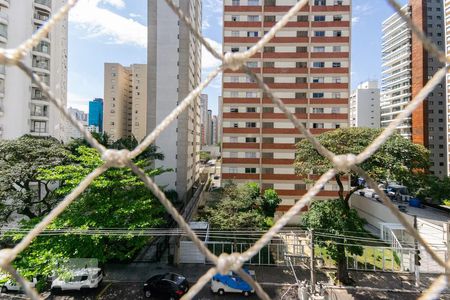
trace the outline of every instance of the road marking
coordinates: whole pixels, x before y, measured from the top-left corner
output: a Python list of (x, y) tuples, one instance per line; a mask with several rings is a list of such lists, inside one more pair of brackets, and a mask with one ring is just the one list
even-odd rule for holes
[(100, 298), (112, 284), (113, 283), (108, 283), (110, 284), (107, 284), (105, 288), (97, 295), (96, 300), (100, 299)]

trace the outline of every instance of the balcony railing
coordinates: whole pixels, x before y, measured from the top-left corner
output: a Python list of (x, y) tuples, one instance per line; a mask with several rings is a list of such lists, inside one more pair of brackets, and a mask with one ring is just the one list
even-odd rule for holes
[(44, 5), (50, 8), (51, 8), (51, 0), (34, 0), (35, 3), (38, 4)]
[(42, 41), (35, 47), (33, 47), (33, 51), (39, 52), (41, 53), (50, 54), (50, 47), (48, 43), (43, 41)]
[(38, 13), (34, 13), (34, 19), (37, 19), (43, 21), (47, 21), (49, 19), (49, 15), (45, 14)]
[[(32, 66), (36, 68), (40, 68), (42, 69), (49, 70), (50, 68), (49, 62), (43, 61), (33, 61)], [(43, 79), (44, 81), (44, 78)]]

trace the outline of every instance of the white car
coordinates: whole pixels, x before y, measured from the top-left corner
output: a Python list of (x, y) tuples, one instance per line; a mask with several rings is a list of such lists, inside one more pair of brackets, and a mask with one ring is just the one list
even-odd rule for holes
[[(6, 293), (10, 291), (19, 292), (23, 291), (23, 287), (15, 281), (10, 279), (2, 285), (1, 290), (2, 293)], [(33, 287), (34, 288), (36, 286), (37, 280), (38, 279), (34, 278), (33, 279), (30, 283), (31, 287)]]
[(52, 281), (51, 290), (76, 290), (97, 288), (100, 283), (103, 279), (103, 271), (99, 268), (85, 268), (83, 269), (79, 269), (71, 271), (72, 275), (70, 279), (63, 279), (59, 277)]

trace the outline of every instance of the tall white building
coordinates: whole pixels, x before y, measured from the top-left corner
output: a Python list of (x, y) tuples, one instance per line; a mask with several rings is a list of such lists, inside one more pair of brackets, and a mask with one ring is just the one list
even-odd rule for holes
[[(147, 115), (149, 131), (153, 130), (166, 116), (170, 114), (185, 97), (200, 84), (201, 76), (201, 45), (184, 23), (173, 12), (164, 1), (156, 0), (149, 0), (148, 11), (149, 20), (148, 41), (148, 102)], [(200, 97), (198, 97), (177, 119), (168, 126), (156, 140), (156, 144), (165, 157), (164, 161), (155, 162), (157, 167), (172, 168), (175, 172), (162, 174), (156, 177), (156, 182), (167, 189), (175, 189), (180, 200), (190, 199), (194, 184), (198, 180), (199, 154), (201, 141), (200, 110)], [(187, 17), (196, 27), (201, 29), (202, 20), (201, 5), (201, 0), (180, 0), (176, 2)]]
[[(0, 66), (0, 138), (7, 139), (13, 139), (28, 134), (39, 136), (52, 136), (61, 140), (65, 137), (63, 130), (65, 122), (61, 114), (51, 102), (46, 98), (29, 77), (16, 67), (8, 67)], [(55, 12), (64, 4), (65, 0), (23, 0), (17, 1), (1, 0), (0, 5), (0, 48), (15, 48), (25, 41), (50, 18), (51, 14)], [(51, 90), (57, 98), (66, 104), (67, 90), (67, 17), (56, 24), (52, 31), (41, 41), (25, 59), (25, 63), (32, 68), (34, 73), (38, 74)]]
[(208, 130), (207, 122), (208, 116), (208, 95), (206, 94), (201, 94), (200, 99), (200, 113), (201, 133), (201, 145), (208, 145), (209, 143), (207, 142)]
[[(381, 106), (381, 127), (387, 127), (390, 123), (408, 104), (411, 98), (411, 81), (412, 77), (411, 60), (411, 50), (412, 44), (411, 35), (411, 31), (406, 23), (401, 18), (398, 14), (394, 14), (383, 22), (382, 27), (382, 71), (381, 94), (380, 104)], [(398, 128), (400, 134), (407, 138), (411, 138), (412, 132), (411, 117), (408, 117)], [(411, 7), (408, 4), (401, 9), (411, 16)]]
[(350, 127), (356, 127), (380, 128), (380, 90), (378, 87), (378, 81), (367, 81), (358, 85), (356, 89), (351, 93), (350, 98)]
[[(74, 126), (66, 119), (65, 121), (64, 119), (64, 131), (65, 135), (64, 142), (69, 142), (73, 139), (76, 139), (84, 137), (83, 136), (79, 130)], [(87, 128), (88, 126), (88, 114), (83, 111), (70, 107), (68, 109), (71, 115), (79, 122), (84, 126)]]

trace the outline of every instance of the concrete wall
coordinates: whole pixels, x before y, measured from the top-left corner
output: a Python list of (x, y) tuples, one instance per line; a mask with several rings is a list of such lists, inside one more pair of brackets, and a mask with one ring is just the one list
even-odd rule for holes
[[(363, 218), (370, 224), (380, 229), (380, 223), (399, 223), (398, 219), (397, 219), (385, 205), (376, 201), (359, 195), (353, 194), (350, 199), (350, 206), (357, 210), (359, 216)], [(405, 214), (404, 215), (411, 224), (413, 224), (413, 217)]]

